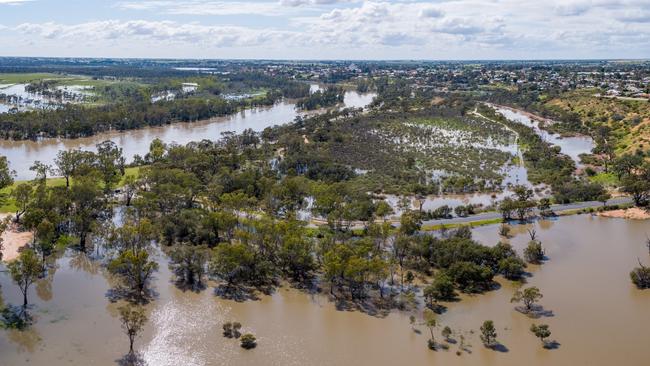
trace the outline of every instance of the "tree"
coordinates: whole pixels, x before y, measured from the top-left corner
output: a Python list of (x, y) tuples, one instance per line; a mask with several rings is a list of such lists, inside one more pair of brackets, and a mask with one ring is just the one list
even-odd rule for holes
[(496, 339), (497, 335), (496, 330), (494, 324), (492, 320), (485, 320), (480, 329), (481, 333), (480, 338), (483, 343), (486, 347), (493, 347), (496, 343)]
[(442, 331), (441, 333), (445, 340), (449, 341), (452, 334), (453, 334), (452, 330), (449, 326), (445, 326)]
[(239, 338), (241, 335), (240, 330), (242, 326), (241, 323), (237, 322), (227, 322), (222, 325), (223, 330), (223, 333), (224, 337), (231, 338)]
[(248, 350), (256, 347), (256, 345), (257, 345), (255, 336), (252, 334), (248, 333), (241, 336), (240, 343), (241, 341), (241, 347)]
[(13, 176), (16, 175), (14, 171), (10, 170), (9, 166), (9, 162), (5, 156), (0, 156), (0, 190), (13, 184), (14, 182)]
[(425, 309), (423, 314), (424, 318), (425, 325), (429, 328), (430, 332), (430, 338), (428, 342), (429, 348), (434, 349), (436, 344), (433, 331), (436, 326), (437, 322), (436, 321), (436, 313), (434, 312), (430, 309)]
[(176, 275), (178, 280), (177, 282), (185, 286), (189, 286), (193, 288), (200, 288), (202, 285), (202, 278), (206, 271), (206, 264), (209, 258), (209, 252), (207, 246), (203, 245), (199, 246), (189, 245), (186, 244), (177, 246), (172, 250), (170, 266)]
[(137, 190), (137, 180), (135, 176), (131, 174), (126, 176), (124, 180), (123, 190), (125, 199), (125, 204), (128, 208), (131, 204), (131, 202)]
[(54, 160), (54, 164), (56, 165), (56, 170), (59, 174), (65, 178), (65, 186), (70, 188), (70, 179), (76, 172), (78, 167), (81, 163), (83, 159), (84, 154), (79, 150), (60, 150), (57, 154)]
[(42, 272), (42, 268), (40, 260), (34, 251), (30, 249), (25, 249), (20, 254), (18, 258), (8, 263), (8, 267), (12, 280), (18, 285), (23, 295), (24, 302), (22, 307), (26, 308), (28, 304), (27, 293), (31, 285), (36, 281), (37, 281)]
[(211, 273), (226, 282), (226, 286), (229, 290), (232, 285), (244, 280), (249, 275), (250, 269), (253, 265), (255, 259), (254, 255), (247, 246), (241, 243), (228, 244), (224, 243), (217, 246), (214, 250), (209, 267)]
[(543, 296), (538, 288), (533, 286), (534, 287), (529, 287), (522, 290), (517, 290), (511, 299), (511, 302), (522, 302), (525, 306), (527, 312), (531, 311), (533, 306), (535, 302), (539, 301)]
[(85, 251), (86, 240), (88, 236), (92, 231), (99, 216), (103, 210), (105, 202), (102, 198), (102, 193), (93, 175), (84, 176), (74, 180), (70, 191), (70, 195), (72, 206), (72, 217), (73, 231), (79, 236), (79, 247)]
[(399, 232), (408, 235), (412, 235), (416, 232), (420, 230), (422, 224), (420, 212), (409, 210), (403, 213), (400, 218), (400, 225)]
[(142, 331), (147, 320), (143, 307), (130, 305), (126, 305), (118, 308), (122, 327), (129, 339), (129, 354), (134, 355), (134, 347), (133, 349), (134, 342), (137, 337)]
[(545, 255), (541, 242), (537, 240), (531, 240), (528, 244), (524, 251), (524, 259), (530, 263), (537, 264), (541, 263), (544, 259)]
[(508, 279), (512, 280), (516, 280), (521, 278), (525, 272), (526, 264), (522, 259), (517, 256), (511, 256), (506, 258), (501, 259), (498, 264), (498, 270), (502, 275)]
[(32, 198), (33, 189), (30, 183), (19, 183), (11, 192), (11, 196), (14, 200), (16, 208), (15, 220), (18, 224), (20, 221), (20, 217), (25, 213)]
[(543, 345), (547, 345), (545, 339), (549, 337), (551, 334), (551, 332), (548, 325), (544, 324), (537, 325), (533, 324), (532, 324), (530, 328), (530, 330), (536, 337), (540, 338), (541, 341)]
[(632, 271), (630, 273), (630, 277), (633, 283), (640, 289), (646, 289), (650, 288), (650, 267), (645, 267), (639, 260), (639, 267), (637, 267)]
[(32, 171), (36, 172), (36, 181), (40, 183), (41, 184), (45, 184), (47, 177), (48, 173), (52, 171), (52, 169), (50, 165), (43, 163), (39, 161), (35, 161), (31, 167), (29, 169)]
[(159, 268), (156, 262), (149, 260), (149, 254), (143, 248), (138, 250), (126, 250), (120, 253), (118, 257), (112, 260), (109, 264), (108, 268), (111, 273), (120, 277), (125, 285), (140, 299), (144, 297), (146, 288), (154, 272)]
[(45, 269), (45, 260), (46, 256), (50, 254), (54, 248), (54, 244), (56, 239), (56, 235), (55, 226), (47, 219), (45, 219), (39, 223), (36, 229), (36, 247), (41, 256), (42, 261), (43, 269)]
[(455, 298), (456, 294), (454, 290), (454, 285), (452, 280), (447, 274), (441, 273), (436, 276), (431, 284), (424, 288), (423, 292), (424, 296), (428, 301), (430, 307), (433, 307), (433, 303), (440, 301), (451, 300)]
[(110, 192), (114, 186), (116, 184), (121, 180), (121, 176), (124, 175), (125, 169), (125, 160), (122, 154), (122, 148), (120, 148), (112, 141), (108, 140), (96, 145), (97, 151), (97, 168), (101, 175), (104, 186), (104, 192)]

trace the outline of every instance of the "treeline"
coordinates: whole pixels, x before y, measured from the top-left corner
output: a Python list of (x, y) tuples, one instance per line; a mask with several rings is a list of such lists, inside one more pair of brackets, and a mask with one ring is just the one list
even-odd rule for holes
[(297, 103), (298, 107), (305, 110), (313, 110), (321, 108), (333, 106), (338, 104), (343, 103), (344, 99), (345, 92), (342, 88), (338, 87), (328, 87), (324, 90), (319, 90), (304, 98), (299, 100)]
[[(218, 96), (223, 90), (216, 83), (205, 83), (202, 93), (196, 95), (180, 96), (171, 101), (151, 102), (151, 87), (118, 84), (102, 87), (99, 92), (112, 102), (99, 106), (89, 106), (66, 104), (57, 109), (38, 110), (7, 114), (0, 114), (0, 136), (6, 139), (36, 139), (42, 137), (63, 137), (72, 138), (88, 136), (104, 131), (136, 129), (148, 126), (158, 126), (180, 121), (188, 122), (235, 113), (243, 108), (265, 105), (271, 105), (283, 98), (301, 96), (309, 92), (309, 84), (254, 74), (230, 76), (224, 89), (264, 87), (269, 89), (264, 95), (240, 100), (226, 100)], [(167, 84), (162, 83), (157, 88)]]

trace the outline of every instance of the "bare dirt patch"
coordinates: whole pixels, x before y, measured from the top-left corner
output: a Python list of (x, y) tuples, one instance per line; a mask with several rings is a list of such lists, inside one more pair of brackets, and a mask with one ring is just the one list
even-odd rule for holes
[[(18, 257), (20, 248), (21, 248), (29, 243), (33, 240), (33, 233), (26, 231), (19, 231), (17, 225), (13, 223), (11, 223), (2, 235), (2, 261), (10, 261)], [(0, 219), (4, 219), (9, 215), (6, 214), (0, 215)]]
[(632, 208), (615, 210), (600, 212), (598, 215), (600, 216), (614, 218), (621, 218), (628, 219), (643, 220), (650, 219), (650, 211), (646, 210), (636, 207)]

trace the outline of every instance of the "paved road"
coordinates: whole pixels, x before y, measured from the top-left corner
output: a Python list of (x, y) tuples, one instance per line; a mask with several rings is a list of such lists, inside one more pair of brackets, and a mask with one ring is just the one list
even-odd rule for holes
[[(448, 219), (430, 220), (424, 221), (423, 225), (457, 224), (464, 223), (501, 218), (501, 214), (498, 212), (487, 212), (465, 217), (456, 217)], [(579, 202), (567, 204), (559, 204), (551, 205), (551, 209), (555, 212), (560, 212), (565, 211), (599, 207), (603, 205), (603, 203), (598, 201), (588, 201), (586, 202)], [(628, 197), (618, 197), (608, 200), (606, 205), (615, 205), (628, 204), (632, 203), (632, 199)]]

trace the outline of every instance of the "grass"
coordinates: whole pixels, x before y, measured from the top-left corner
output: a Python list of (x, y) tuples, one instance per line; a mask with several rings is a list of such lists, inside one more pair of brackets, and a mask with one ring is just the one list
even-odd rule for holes
[(592, 183), (596, 183), (600, 184), (604, 186), (611, 187), (618, 186), (619, 182), (618, 178), (615, 174), (611, 173), (606, 173), (602, 172), (588, 178)]
[[(4, 188), (0, 190), (0, 213), (14, 213), (17, 208), (14, 201), (10, 196), (10, 194), (14, 188), (20, 184), (32, 182), (28, 180), (19, 180), (21, 181), (16, 181), (10, 186)], [(65, 179), (61, 177), (55, 177), (51, 178), (47, 178), (46, 185), (50, 187), (63, 186), (65, 185)], [(130, 167), (125, 169), (125, 174), (122, 178), (118, 186), (121, 186), (124, 182), (125, 178), (130, 175), (136, 175), (134, 176), (139, 177), (140, 167)]]
[(488, 219), (459, 223), (444, 224), (426, 225), (422, 226), (421, 231), (435, 231), (445, 229), (453, 229), (465, 226), (472, 227), (482, 226), (487, 225), (502, 223), (503, 222), (502, 218), (495, 218), (491, 219)]
[(46, 79), (60, 79), (65, 77), (59, 74), (47, 73), (0, 73), (0, 84), (7, 84), (28, 83), (34, 81)]

